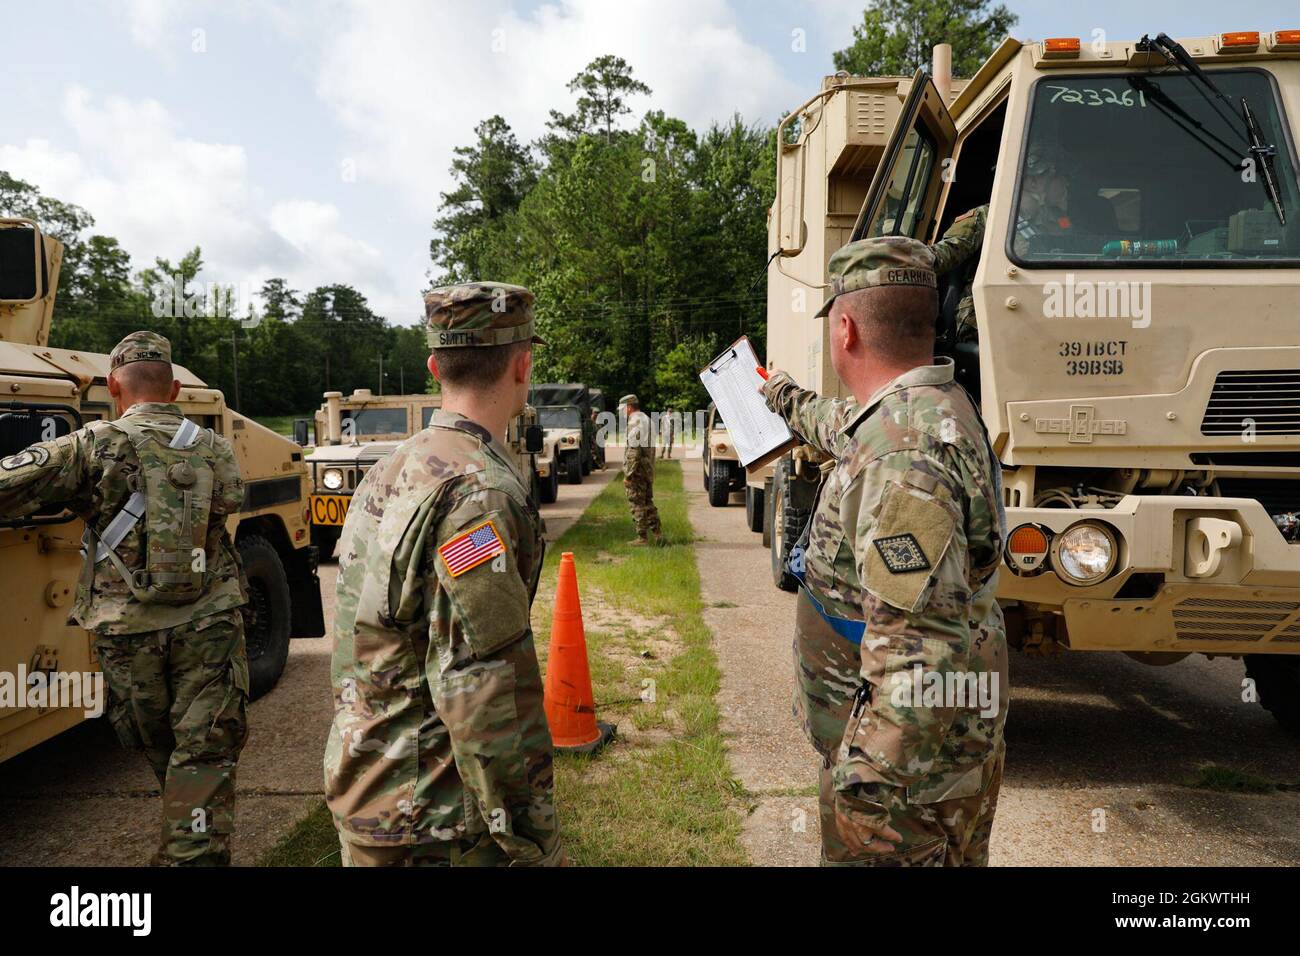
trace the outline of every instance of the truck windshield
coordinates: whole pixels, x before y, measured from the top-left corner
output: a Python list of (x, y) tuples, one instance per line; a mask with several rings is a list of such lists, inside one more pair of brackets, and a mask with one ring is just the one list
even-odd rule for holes
[(543, 407), (538, 409), (540, 423), (543, 429), (577, 429), (581, 427), (580, 411), (575, 407)]
[(407, 412), (404, 408), (387, 408), (343, 410), (340, 417), (345, 421), (350, 419), (353, 423), (352, 435), (372, 435), (405, 434), (407, 430)]
[[(1237, 111), (1217, 110), (1193, 78), (1177, 72), (1139, 73), (1124, 76), (1046, 77), (1036, 84), (1028, 141), (1020, 173), (1012, 248), (1013, 258), (1027, 265), (1038, 263), (1211, 266), (1222, 263), (1300, 260), (1300, 207), (1293, 151), (1269, 75), (1257, 69), (1208, 72)], [(1239, 103), (1247, 98), (1266, 142), (1277, 147), (1275, 167), (1287, 223), (1283, 227), (1254, 166)]]

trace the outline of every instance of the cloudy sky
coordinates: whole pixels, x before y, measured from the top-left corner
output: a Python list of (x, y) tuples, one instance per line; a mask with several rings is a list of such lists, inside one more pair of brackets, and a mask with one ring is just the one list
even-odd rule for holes
[[(239, 285), (279, 274), (300, 290), (335, 281), (353, 283), (391, 320), (408, 324), (419, 316), (432, 224), (455, 146), (468, 143), (475, 123), (496, 112), (504, 116), (524, 142), (542, 133), (548, 109), (572, 105), (564, 84), (590, 60), (606, 52), (622, 55), (654, 92), (653, 105), (700, 127), (738, 112), (749, 121), (771, 122), (812, 93), (831, 66), (831, 52), (847, 45), (866, 0), (775, 2), (768, 0), (475, 0), (335, 0), (309, 3), (284, 0), (101, 0), (0, 1), (6, 32), (0, 167), (92, 212), (99, 231), (119, 237), (139, 269), (160, 255), (174, 260), (195, 244), (203, 246), (206, 280)], [(1162, 31), (1186, 37), (1227, 30), (1300, 28), (1292, 3), (1262, 0), (1235, 14), (1208, 2), (1092, 1), (1081, 19), (1057, 1), (1009, 0), (1020, 19), (1016, 36), (1089, 35), (1099, 27), (1115, 39)]]

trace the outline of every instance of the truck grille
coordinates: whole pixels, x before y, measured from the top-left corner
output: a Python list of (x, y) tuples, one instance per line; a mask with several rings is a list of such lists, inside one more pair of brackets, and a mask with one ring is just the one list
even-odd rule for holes
[(1253, 424), (1255, 434), (1276, 435), (1300, 435), (1300, 369), (1274, 370), (1224, 370), (1217, 375), (1201, 426), (1203, 435), (1241, 435)]
[(1276, 632), (1271, 640), (1290, 643), (1300, 642), (1300, 603), (1189, 598), (1176, 605), (1173, 612), (1176, 639), (1192, 641), (1263, 641)]

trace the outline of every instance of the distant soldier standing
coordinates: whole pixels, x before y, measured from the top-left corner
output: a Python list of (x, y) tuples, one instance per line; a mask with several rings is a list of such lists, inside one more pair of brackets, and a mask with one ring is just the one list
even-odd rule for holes
[[(902, 236), (852, 242), (835, 253), (828, 264), (834, 290), (818, 317), (829, 314), (833, 366), (855, 397), (853, 402), (817, 398), (780, 372), (763, 386), (768, 403), (802, 439), (838, 460), (821, 488), (812, 522), (791, 569), (802, 577), (796, 624), (797, 713), (823, 761), (820, 782), (822, 853), (825, 864), (914, 865), (984, 865), (1001, 778), (1007, 691), (1007, 665), (1003, 616), (994, 598), (1004, 533), (999, 470), (977, 410), (953, 377), (952, 363), (932, 364), (936, 296), (932, 254), (926, 245)], [(953, 678), (967, 691), (916, 700), (907, 692), (936, 678)], [(992, 701), (979, 700), (974, 685), (991, 692)]]
[(163, 829), (155, 864), (229, 865), (234, 816), (236, 763), (247, 737), (246, 710), (249, 677), (240, 607), (247, 602), (240, 569), (224, 520), (243, 504), (244, 491), (233, 449), (223, 437), (186, 419), (174, 401), (181, 387), (173, 376), (169, 341), (154, 332), (140, 331), (127, 336), (111, 351), (108, 387), (119, 417), (114, 421), (95, 421), (66, 436), (36, 445), (0, 462), (0, 517), (15, 520), (52, 504), (68, 508), (86, 522), (84, 567), (70, 619), (95, 634), (95, 649), (110, 692), (108, 717), (124, 747), (144, 750), (163, 790)]
[(646, 545), (652, 535), (656, 543), (661, 543), (662, 537), (659, 514), (653, 500), (654, 464), (653, 429), (649, 416), (640, 410), (639, 400), (635, 394), (627, 394), (619, 401), (627, 420), (627, 430), (624, 463), (624, 487), (633, 515), (637, 537), (631, 543), (635, 545)]
[(545, 865), (565, 862), (553, 802), (552, 741), (543, 709), (542, 683), (530, 625), (530, 608), (544, 559), (541, 519), (504, 443), (509, 422), (524, 409), (530, 383), (534, 337), (533, 294), (520, 286), (468, 283), (432, 290), (425, 299), (432, 372), (442, 385), (443, 402), (426, 427), (371, 469), (356, 491), (341, 538), (331, 674), (336, 712), (324, 759), (326, 798), (340, 835), (344, 866), (477, 865)]
[(662, 438), (660, 454), (661, 458), (671, 459), (675, 436), (676, 413), (666, 411), (661, 418), (661, 432)]

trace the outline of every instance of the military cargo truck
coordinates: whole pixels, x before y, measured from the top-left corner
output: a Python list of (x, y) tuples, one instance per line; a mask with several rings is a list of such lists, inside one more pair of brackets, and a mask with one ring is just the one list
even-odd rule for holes
[[(291, 637), (323, 635), (324, 628), (315, 550), (310, 543), (307, 509), (308, 477), (300, 447), (228, 408), (220, 391), (209, 387), (180, 363), (173, 370), (182, 387), (176, 401), (189, 419), (230, 439), (246, 486), (244, 507), (228, 519), (230, 535), (239, 551), (250, 590), (245, 616), (252, 696), (264, 694), (274, 686), (284, 669)], [(107, 388), (109, 356), (47, 346), (64, 247), (29, 219), (0, 218), (0, 389), (0, 457), (8, 456), (35, 442), (67, 434), (91, 420), (116, 417)], [(81, 570), (82, 521), (67, 512), (51, 512), (0, 525), (0, 576), (5, 582), (8, 624), (0, 631), (0, 670), (14, 676), (22, 664), (28, 672), (88, 673), (97, 668), (90, 634), (65, 622)], [(85, 720), (82, 709), (24, 707), (0, 708), (0, 762)]]
[[(999, 591), (1013, 645), (1026, 649), (1113, 650), (1148, 663), (1171, 663), (1193, 653), (1242, 657), (1260, 701), (1289, 730), (1300, 733), (1300, 338), (1293, 316), (1300, 279), (1300, 194), (1292, 123), (1300, 109), (1300, 30), (1186, 38), (1006, 40), (959, 90), (948, 90), (943, 70), (904, 81), (835, 76), (781, 125), (778, 189), (769, 222), (768, 363), (825, 395), (846, 395), (831, 369), (826, 320), (813, 318), (827, 286), (826, 259), (843, 242), (871, 235), (903, 234), (932, 243), (966, 212), (987, 204), (987, 224), (976, 261), (940, 280), (939, 346), (980, 406), (1002, 469), (1009, 533)], [(777, 464), (769, 497), (774, 578), (787, 587), (782, 556), (811, 507), (824, 463), (804, 448)], [(978, 336), (961, 335), (955, 319), (969, 279)]]
[[(394, 450), (404, 440), (427, 426), (435, 409), (441, 407), (441, 395), (423, 394), (376, 396), (369, 389), (359, 388), (346, 397), (339, 391), (324, 392), (324, 402), (313, 417), (314, 450), (305, 458), (313, 478), (310, 500), (311, 536), (325, 560), (333, 556), (354, 491), (371, 467)], [(540, 429), (536, 429), (536, 412), (529, 407), (511, 423), (507, 440), (521, 474), (530, 482), (532, 495), (538, 501), (551, 481), (543, 481), (538, 472), (536, 455), (542, 446)], [(305, 442), (305, 420), (294, 423), (300, 440)]]

